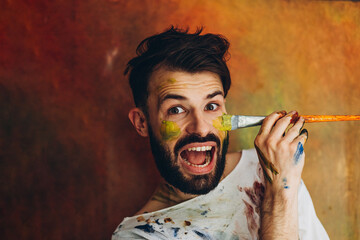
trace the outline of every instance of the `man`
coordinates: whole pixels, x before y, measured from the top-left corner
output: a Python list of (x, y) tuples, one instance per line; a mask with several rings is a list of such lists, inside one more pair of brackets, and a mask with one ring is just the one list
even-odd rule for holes
[(125, 74), (130, 73), (129, 78), (136, 106), (129, 113), (129, 117), (136, 130), (141, 136), (148, 137), (156, 164), (164, 180), (144, 207), (132, 217), (124, 219), (113, 234), (113, 239), (297, 239), (328, 239), (327, 234), (316, 216), (310, 196), (301, 178), (305, 157), (303, 146), (307, 138), (307, 131), (303, 129), (304, 119), (296, 118), (297, 112), (274, 112), (265, 119), (255, 140), (255, 150), (245, 150), (234, 153), (227, 153), (229, 138), (228, 132), (218, 128), (214, 121), (226, 113), (225, 98), (230, 87), (230, 76), (226, 63), (226, 59), (229, 43), (223, 36), (211, 34), (201, 35), (201, 29), (193, 34), (173, 27), (162, 33), (148, 38), (141, 42), (137, 49), (138, 56), (129, 61)]

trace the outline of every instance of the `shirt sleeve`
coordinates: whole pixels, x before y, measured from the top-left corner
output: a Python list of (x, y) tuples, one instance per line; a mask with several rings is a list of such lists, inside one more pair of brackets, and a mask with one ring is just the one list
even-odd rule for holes
[(309, 192), (302, 180), (298, 192), (298, 207), (299, 229), (299, 236), (301, 240), (310, 240), (314, 239), (321, 240), (328, 240), (329, 238), (324, 228), (319, 220), (317, 216)]

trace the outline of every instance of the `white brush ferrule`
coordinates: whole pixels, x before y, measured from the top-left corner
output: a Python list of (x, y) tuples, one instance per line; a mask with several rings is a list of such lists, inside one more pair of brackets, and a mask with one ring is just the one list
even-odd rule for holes
[(263, 121), (265, 118), (265, 116), (247, 116), (237, 115), (233, 115), (231, 119), (232, 129), (232, 130), (249, 127), (261, 125)]

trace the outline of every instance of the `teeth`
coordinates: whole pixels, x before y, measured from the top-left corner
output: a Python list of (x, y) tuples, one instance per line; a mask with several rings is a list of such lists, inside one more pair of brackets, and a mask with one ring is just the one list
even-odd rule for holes
[(212, 148), (212, 146), (203, 146), (201, 147), (195, 147), (189, 148), (186, 150), (191, 151), (199, 151), (197, 152), (204, 151), (210, 151)]

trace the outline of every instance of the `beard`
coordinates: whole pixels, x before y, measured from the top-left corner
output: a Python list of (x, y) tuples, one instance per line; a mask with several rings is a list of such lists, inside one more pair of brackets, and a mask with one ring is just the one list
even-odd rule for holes
[[(190, 134), (179, 139), (175, 145), (173, 152), (166, 146), (165, 146), (158, 140), (156, 138), (152, 131), (151, 127), (149, 127), (149, 134), (151, 149), (158, 169), (162, 177), (170, 184), (184, 193), (195, 194), (206, 194), (215, 188), (219, 183), (225, 167), (225, 160), (229, 142), (229, 137), (227, 133), (221, 148), (219, 137), (212, 133), (207, 134), (204, 138), (196, 134)], [(209, 173), (201, 175), (195, 175), (185, 176), (181, 171), (181, 169), (177, 161), (179, 149), (180, 149), (187, 144), (197, 142), (206, 142), (209, 141), (214, 141), (217, 145), (217, 151), (213, 153), (215, 155), (211, 161), (217, 161), (213, 171)]]

